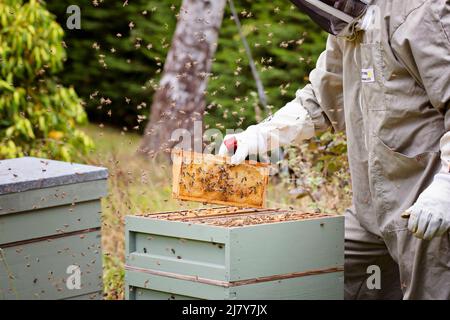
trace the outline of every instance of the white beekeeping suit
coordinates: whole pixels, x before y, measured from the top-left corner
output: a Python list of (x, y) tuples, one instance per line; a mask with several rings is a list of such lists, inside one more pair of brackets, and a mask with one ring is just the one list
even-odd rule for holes
[[(409, 1), (377, 0), (371, 1), (291, 0), (330, 33), (326, 49), (319, 57), (316, 68), (310, 73), (310, 84), (297, 92), (295, 99), (266, 121), (234, 136), (237, 141), (237, 149), (232, 162), (239, 163), (250, 153), (263, 152), (270, 148), (269, 140), (276, 139), (282, 144), (311, 137), (314, 130), (332, 127), (337, 131), (346, 131), (353, 192), (353, 206), (346, 211), (345, 238), (345, 298), (350, 299), (378, 298), (387, 299), (450, 299), (450, 111), (450, 2), (443, 0), (413, 0)], [(366, 285), (368, 266), (380, 266), (382, 286), (380, 290), (370, 290)], [(222, 146), (220, 153), (225, 154), (228, 148)], [(280, 132), (279, 138), (273, 137), (275, 132)]]

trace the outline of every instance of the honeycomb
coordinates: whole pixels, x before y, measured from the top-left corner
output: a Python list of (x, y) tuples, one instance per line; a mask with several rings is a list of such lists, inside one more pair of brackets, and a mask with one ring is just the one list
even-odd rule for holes
[(174, 197), (179, 199), (197, 201), (206, 203), (225, 204), (234, 206), (251, 207), (263, 207), (264, 205), (266, 188), (268, 179), (268, 170), (267, 166), (259, 164), (252, 164), (247, 162), (239, 165), (232, 165), (225, 162), (222, 157), (218, 157), (211, 155), (205, 155), (193, 154), (198, 161), (190, 161), (185, 157), (178, 161), (174, 161), (174, 182), (173, 193)]
[(224, 227), (240, 227), (250, 225), (276, 223), (288, 221), (305, 220), (321, 218), (330, 216), (329, 214), (317, 213), (304, 213), (293, 210), (273, 209), (259, 209), (251, 208), (229, 207), (218, 207), (214, 208), (208, 208), (161, 213), (142, 215), (154, 219), (186, 222), (196, 224), (205, 224)]

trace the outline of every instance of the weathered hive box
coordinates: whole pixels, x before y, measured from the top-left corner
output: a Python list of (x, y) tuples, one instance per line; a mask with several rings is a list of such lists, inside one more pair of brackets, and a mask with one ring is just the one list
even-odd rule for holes
[(102, 263), (100, 230), (101, 224), (101, 211), (100, 198), (107, 194), (107, 170), (103, 168), (28, 157), (0, 161), (0, 299), (102, 299)]
[(248, 209), (228, 207), (164, 213), (144, 216), (126, 216), (126, 299), (319, 299), (343, 299), (344, 227), (344, 217), (319, 214), (306, 214), (293, 211), (266, 209)]
[(227, 158), (210, 154), (204, 154), (175, 150), (173, 154), (173, 197), (178, 199), (246, 207), (256, 207), (260, 208), (264, 206), (269, 173), (269, 168), (267, 164), (247, 161), (239, 165), (232, 165), (227, 162)]

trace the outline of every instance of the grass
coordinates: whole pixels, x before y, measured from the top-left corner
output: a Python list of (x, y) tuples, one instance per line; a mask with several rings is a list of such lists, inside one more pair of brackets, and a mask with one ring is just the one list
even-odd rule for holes
[(171, 175), (169, 165), (150, 160), (143, 159), (134, 155), (141, 137), (134, 133), (125, 133), (113, 128), (90, 125), (83, 129), (95, 140), (96, 148), (84, 161), (95, 165), (107, 167), (109, 171), (109, 195), (102, 200), (102, 246), (103, 250), (105, 299), (124, 299), (123, 283), (124, 279), (124, 217), (127, 215), (146, 212), (155, 212), (198, 207), (200, 204), (180, 202), (171, 198)]
[[(109, 195), (102, 200), (102, 240), (103, 254), (105, 299), (124, 299), (124, 219), (126, 215), (203, 207), (201, 203), (182, 202), (171, 198), (171, 175), (170, 164), (141, 158), (135, 154), (140, 138), (138, 134), (131, 132), (124, 132), (117, 129), (90, 124), (83, 130), (93, 138), (96, 144), (96, 149), (83, 160), (89, 163), (109, 168)], [(277, 178), (273, 178), (269, 186), (267, 201), (267, 207), (293, 208), (303, 211), (309, 211), (326, 208), (327, 212), (340, 213), (350, 201), (339, 189), (332, 185), (322, 187), (321, 192), (326, 195), (319, 202), (308, 197), (298, 198), (288, 193), (292, 186), (287, 182)]]

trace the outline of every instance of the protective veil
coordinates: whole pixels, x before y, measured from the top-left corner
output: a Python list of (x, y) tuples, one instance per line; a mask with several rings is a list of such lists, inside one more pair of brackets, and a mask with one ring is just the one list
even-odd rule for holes
[[(450, 167), (450, 111), (450, 3), (445, 0), (413, 0), (407, 1), (375, 0), (367, 10), (364, 28), (352, 42), (343, 37), (329, 36), (326, 49), (319, 58), (316, 67), (310, 74), (310, 84), (297, 92), (295, 102), (301, 114), (305, 108), (316, 130), (331, 127), (336, 131), (346, 131), (349, 161), (352, 179), (353, 206), (346, 211), (345, 258), (345, 299), (450, 299), (450, 235), (447, 229), (450, 213)], [(381, 290), (370, 290), (366, 284), (369, 266), (379, 266), (381, 273)], [(401, 216), (406, 210), (411, 216), (408, 220)]]
[(307, 14), (320, 26), (329, 33), (337, 36), (342, 35), (346, 36), (352, 33), (359, 19), (366, 11), (369, 0), (291, 0), (300, 10)]

